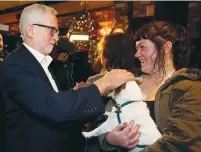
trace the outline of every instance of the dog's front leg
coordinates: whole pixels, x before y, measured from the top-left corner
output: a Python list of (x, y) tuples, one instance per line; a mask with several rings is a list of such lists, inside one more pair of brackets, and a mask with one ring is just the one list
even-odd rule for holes
[(116, 116), (116, 114), (111, 112), (108, 112), (109, 116), (108, 114), (108, 118), (104, 123), (94, 130), (89, 132), (82, 132), (82, 134), (85, 138), (89, 138), (93, 137), (98, 136), (107, 132), (111, 132), (114, 127), (116, 127), (117, 123), (118, 124)]

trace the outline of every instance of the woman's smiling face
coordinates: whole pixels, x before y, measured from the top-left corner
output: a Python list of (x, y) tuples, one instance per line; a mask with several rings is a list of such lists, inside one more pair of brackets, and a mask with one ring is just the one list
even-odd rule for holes
[(141, 65), (141, 71), (144, 73), (148, 74), (152, 74), (156, 72), (158, 68), (157, 69), (157, 65), (155, 65), (157, 54), (157, 50), (155, 44), (151, 41), (147, 39), (142, 39), (136, 42), (136, 50), (135, 57), (140, 61)]

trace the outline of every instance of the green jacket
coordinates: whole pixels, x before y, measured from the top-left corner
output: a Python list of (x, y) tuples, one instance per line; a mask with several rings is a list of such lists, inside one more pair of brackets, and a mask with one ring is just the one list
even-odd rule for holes
[[(163, 86), (159, 90), (156, 96), (155, 107), (155, 111), (156, 123), (163, 136), (151, 145), (142, 150), (142, 152), (201, 152), (201, 71), (194, 69), (181, 69), (174, 74), (171, 78), (167, 80)], [(109, 150), (115, 149), (109, 146), (105, 140), (106, 135), (101, 137), (101, 148)]]
[(155, 108), (156, 123), (160, 131), (162, 132), (163, 136), (153, 144), (144, 149), (143, 152), (201, 152), (201, 72), (196, 69), (188, 70), (190, 69), (181, 69), (174, 74), (159, 90), (156, 95)]

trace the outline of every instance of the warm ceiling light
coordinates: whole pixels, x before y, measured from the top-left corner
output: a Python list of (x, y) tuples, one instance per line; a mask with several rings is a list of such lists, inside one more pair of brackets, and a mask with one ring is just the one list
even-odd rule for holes
[(70, 34), (70, 41), (88, 41), (89, 39), (89, 35), (84, 35), (78, 34), (80, 35), (76, 34), (72, 34), (71, 36)]

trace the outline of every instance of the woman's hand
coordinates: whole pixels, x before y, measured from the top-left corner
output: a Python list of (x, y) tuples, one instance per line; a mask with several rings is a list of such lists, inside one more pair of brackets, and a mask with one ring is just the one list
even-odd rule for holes
[(86, 87), (86, 83), (82, 81), (83, 82), (78, 82), (80, 83), (76, 82), (76, 84), (73, 89), (74, 90), (76, 90), (83, 87)]
[(120, 124), (112, 130), (113, 131), (109, 133), (106, 138), (107, 142), (111, 145), (120, 147), (130, 149), (134, 148), (138, 145), (139, 139), (139, 134), (138, 129), (139, 131), (139, 125), (135, 125), (133, 120), (129, 124), (125, 123), (124, 124)]

